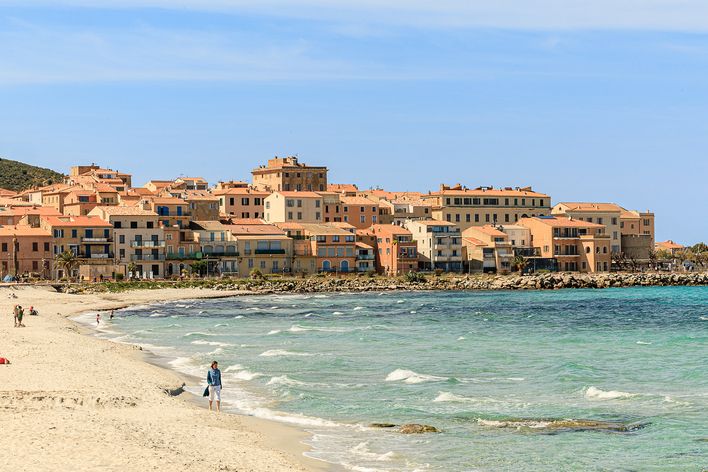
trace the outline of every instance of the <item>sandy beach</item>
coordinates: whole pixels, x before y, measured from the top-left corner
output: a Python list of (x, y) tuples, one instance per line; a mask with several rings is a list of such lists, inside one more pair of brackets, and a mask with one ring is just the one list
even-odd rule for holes
[[(300, 471), (325, 469), (325, 464), (302, 456), (306, 448), (301, 442), (306, 433), (280, 424), (234, 414), (215, 414), (198, 405), (190, 394), (169, 395), (182, 386), (183, 380), (177, 374), (146, 362), (146, 354), (135, 346), (118, 344), (91, 336), (69, 318), (85, 311), (107, 309), (167, 300), (221, 297), (240, 293), (196, 289), (139, 291), (115, 294), (73, 295), (57, 293), (50, 287), (2, 286), (0, 290), (0, 357), (11, 359), (12, 365), (0, 365), (0, 461), (4, 470), (27, 471), (99, 470), (112, 471), (151, 470), (253, 471)], [(15, 304), (38, 309), (41, 316), (25, 316), (23, 328), (13, 328), (12, 309)]]

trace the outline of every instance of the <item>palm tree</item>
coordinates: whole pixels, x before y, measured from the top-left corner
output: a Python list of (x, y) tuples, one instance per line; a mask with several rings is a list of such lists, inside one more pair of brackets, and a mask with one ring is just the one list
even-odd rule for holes
[(528, 264), (528, 261), (524, 256), (520, 255), (516, 255), (513, 260), (512, 263), (512, 267), (513, 267), (518, 271), (523, 273), (524, 270)]
[(79, 261), (76, 255), (72, 252), (68, 250), (55, 256), (55, 262), (58, 267), (64, 270), (67, 278), (71, 278), (75, 268), (79, 265)]

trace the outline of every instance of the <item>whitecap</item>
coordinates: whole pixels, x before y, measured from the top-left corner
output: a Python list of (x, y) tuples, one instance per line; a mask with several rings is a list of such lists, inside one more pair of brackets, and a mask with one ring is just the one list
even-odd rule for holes
[[(358, 456), (360, 456), (369, 460), (380, 461), (389, 461), (396, 457), (396, 453), (393, 451), (386, 452), (381, 454), (373, 452), (369, 449), (369, 442), (362, 442), (357, 445), (351, 448), (349, 452)], [(375, 469), (366, 469), (369, 470), (377, 470)]]
[(148, 316), (151, 317), (163, 317), (170, 316), (164, 313), (158, 312), (153, 312), (153, 313)]
[(201, 332), (189, 332), (182, 336), (185, 337), (205, 336), (216, 336), (216, 334), (207, 333)]
[(405, 303), (405, 300), (397, 300), (396, 303), (399, 304)]
[(585, 391), (584, 394), (586, 398), (594, 400), (612, 400), (617, 399), (630, 398), (636, 396), (637, 394), (619, 391), (605, 391), (600, 389), (593, 386), (589, 386)]
[(258, 372), (253, 372), (246, 370), (241, 370), (229, 375), (232, 379), (240, 380), (249, 381), (264, 375)]
[(501, 401), (490, 398), (481, 398), (467, 397), (458, 395), (448, 392), (441, 391), (438, 395), (432, 402), (454, 402), (477, 403), (501, 403)]
[(341, 315), (345, 313), (339, 311), (335, 311), (334, 313), (333, 311), (333, 315)]
[(708, 321), (708, 316), (700, 316), (699, 319), (704, 321)]
[(230, 326), (227, 324), (223, 324), (223, 323), (221, 324), (217, 324), (214, 326), (215, 328), (222, 327), (226, 327)]
[(242, 365), (238, 364), (234, 364), (236, 365), (228, 366), (225, 370), (224, 368), (224, 372), (230, 372), (234, 371), (243, 370), (244, 369)]
[(267, 335), (273, 335), (278, 334), (282, 332), (281, 330), (275, 329), (276, 330), (272, 330), (267, 333)]
[(388, 375), (384, 380), (388, 382), (401, 381), (408, 384), (415, 384), (427, 382), (443, 381), (448, 380), (446, 377), (441, 377), (423, 374), (419, 374), (413, 371), (404, 369), (397, 369), (388, 374)]
[(459, 336), (457, 339), (459, 341), (467, 339), (463, 336)]
[(412, 310), (411, 309), (410, 314), (417, 314), (417, 311), (416, 310)]
[(242, 315), (238, 315), (232, 318), (235, 319), (241, 319), (245, 317)]
[(285, 350), (277, 349), (269, 350), (264, 352), (259, 355), (261, 357), (279, 357), (296, 356), (300, 357), (311, 356), (314, 354), (308, 353), (294, 352)]
[(195, 340), (190, 343), (196, 345), (207, 345), (211, 346), (228, 347), (233, 346), (233, 344), (226, 343), (214, 341), (196, 340)]
[(358, 311), (364, 309), (364, 307), (358, 306), (357, 306), (353, 308), (353, 311)]
[(636, 344), (641, 345), (649, 345), (653, 344), (651, 342), (637, 341), (636, 340)]

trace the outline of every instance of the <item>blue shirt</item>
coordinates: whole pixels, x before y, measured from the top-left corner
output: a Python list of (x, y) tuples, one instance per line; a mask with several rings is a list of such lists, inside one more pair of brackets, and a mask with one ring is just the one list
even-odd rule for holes
[(207, 379), (208, 385), (219, 386), (221, 386), (221, 373), (219, 369), (215, 369), (209, 369), (208, 373), (207, 374)]

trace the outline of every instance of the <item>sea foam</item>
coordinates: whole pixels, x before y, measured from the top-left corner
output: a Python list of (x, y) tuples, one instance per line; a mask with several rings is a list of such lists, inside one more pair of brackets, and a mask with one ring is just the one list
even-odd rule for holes
[(600, 389), (593, 386), (590, 386), (585, 390), (584, 394), (586, 398), (594, 400), (609, 400), (629, 398), (637, 396), (637, 394), (619, 391), (605, 391)]
[(303, 357), (306, 356), (310, 356), (314, 355), (310, 353), (295, 352), (279, 349), (275, 349), (271, 350), (267, 350), (259, 355), (261, 357), (274, 357), (299, 356)]
[(404, 369), (397, 369), (388, 374), (385, 381), (389, 382), (402, 381), (408, 384), (415, 384), (429, 382), (443, 381), (448, 380), (446, 377), (441, 377), (417, 373), (413, 371)]

